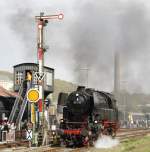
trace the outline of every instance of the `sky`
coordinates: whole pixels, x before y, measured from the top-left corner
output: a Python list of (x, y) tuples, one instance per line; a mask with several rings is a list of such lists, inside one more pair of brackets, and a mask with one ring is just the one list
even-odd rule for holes
[(82, 70), (88, 68), (88, 86), (102, 90), (111, 91), (113, 90), (114, 75), (114, 52), (119, 51), (120, 55), (121, 88), (125, 88), (133, 92), (139, 92), (150, 93), (150, 42), (150, 2), (147, 0), (99, 0), (95, 1), (91, 0), (26, 0), (0, 0), (0, 11), (1, 9), (0, 18), (1, 19), (0, 26), (0, 62), (1, 60), (0, 70), (4, 70), (13, 71), (13, 65), (14, 65), (24, 62), (37, 62), (37, 54), (36, 41), (37, 29), (35, 20), (35, 16), (42, 12), (46, 15), (63, 13), (65, 18), (61, 21), (57, 20), (50, 20), (45, 29), (45, 45), (49, 47), (49, 48), (45, 54), (45, 65), (55, 69), (55, 77), (64, 80), (84, 85), (87, 85), (87, 70)]

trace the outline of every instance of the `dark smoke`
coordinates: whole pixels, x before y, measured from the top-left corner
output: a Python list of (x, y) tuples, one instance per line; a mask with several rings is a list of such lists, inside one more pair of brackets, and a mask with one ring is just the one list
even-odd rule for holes
[[(85, 68), (89, 68), (89, 87), (95, 87), (102, 90), (113, 90), (114, 72), (114, 51), (119, 51), (121, 55), (121, 81), (127, 81), (127, 88), (133, 91), (145, 91), (149, 92), (150, 77), (149, 76), (150, 71), (149, 62), (150, 55), (149, 50), (150, 33), (149, 32), (150, 22), (149, 13), (146, 5), (138, 0), (126, 1), (116, 0), (90, 1), (92, 0), (80, 1), (69, 1), (71, 5), (66, 5), (62, 2), (58, 1), (59, 6), (54, 3), (50, 6), (50, 2), (44, 1), (37, 1), (38, 7), (34, 7), (34, 4), (28, 1), (23, 3), (22, 5), (16, 5), (21, 2), (19, 0), (15, 0), (13, 7), (16, 11), (11, 15), (9, 17), (8, 22), (10, 27), (23, 42), (25, 49), (19, 52), (22, 53), (27, 52), (25, 56), (31, 58), (30, 51), (34, 51), (34, 59), (36, 56), (36, 28), (34, 17), (38, 13), (46, 8), (50, 12), (58, 7), (63, 8), (65, 16), (64, 20), (62, 24), (54, 23), (53, 22), (48, 25), (47, 32), (47, 43), (50, 47), (51, 50), (47, 53), (47, 60), (48, 66), (54, 66), (58, 72), (57, 76), (62, 79), (62, 72), (65, 73), (67, 78), (74, 77), (76, 81), (82, 84), (86, 84), (87, 80), (86, 70), (79, 70)], [(75, 75), (67, 75), (71, 70), (74, 70)]]
[(31, 52), (35, 52), (34, 53), (36, 58), (36, 29), (35, 20), (34, 18), (32, 9), (24, 7), (25, 8), (18, 8), (14, 14), (13, 14), (9, 17), (10, 25), (11, 29), (19, 36), (22, 41), (24, 45), (25, 50), (20, 50), (20, 54), (21, 53), (25, 54), (26, 57), (30, 57), (31, 56)]
[[(85, 67), (90, 69), (89, 76), (90, 85), (96, 87), (100, 89), (108, 89), (113, 88), (113, 80), (114, 76), (113, 71), (113, 62), (114, 51), (119, 51), (121, 55), (121, 65), (122, 79), (128, 81), (129, 87), (134, 86), (132, 89), (137, 91), (140, 85), (144, 84), (137, 80), (141, 78), (142, 74), (145, 70), (143, 66), (145, 65), (143, 55), (148, 54), (149, 42), (150, 38), (149, 27), (150, 22), (148, 14), (146, 8), (143, 4), (138, 1), (126, 2), (127, 3), (116, 1), (112, 3), (108, 0), (106, 3), (100, 2), (96, 2), (88, 1), (81, 6), (77, 8), (77, 17), (70, 28), (69, 34), (71, 41), (71, 50), (74, 54), (74, 60), (76, 61), (76, 65), (75, 69), (85, 68)], [(85, 83), (86, 79), (87, 79), (85, 74), (83, 75), (83, 71), (77, 70), (80, 72), (76, 72), (78, 81), (84, 81), (80, 83)], [(150, 81), (149, 77), (148, 79), (149, 83)], [(146, 72), (147, 74), (150, 72)], [(141, 87), (144, 88), (144, 86)]]

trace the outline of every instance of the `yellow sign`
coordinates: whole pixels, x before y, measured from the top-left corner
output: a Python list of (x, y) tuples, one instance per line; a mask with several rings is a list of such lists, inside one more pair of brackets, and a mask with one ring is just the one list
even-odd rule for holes
[(27, 100), (30, 102), (34, 102), (34, 103), (38, 101), (39, 99), (39, 91), (36, 89), (29, 89), (27, 93)]

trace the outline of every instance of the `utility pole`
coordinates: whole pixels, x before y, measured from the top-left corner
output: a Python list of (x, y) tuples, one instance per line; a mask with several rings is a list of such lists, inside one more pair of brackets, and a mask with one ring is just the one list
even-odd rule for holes
[[(47, 24), (49, 19), (50, 20), (53, 19), (57, 19), (62, 20), (63, 18), (63, 14), (54, 15), (50, 15), (44, 16), (44, 13), (40, 13), (40, 16), (36, 16), (35, 19), (37, 23), (38, 32), (37, 39), (37, 44), (38, 60), (39, 68), (38, 73), (39, 71), (39, 76), (42, 76), (44, 73), (43, 69), (44, 65), (44, 55), (46, 48), (44, 48), (43, 35), (44, 28)], [(39, 116), (39, 120), (40, 126), (44, 124), (44, 110), (45, 112), (44, 107), (44, 98), (43, 79), (42, 79), (39, 84), (39, 97), (38, 106)]]
[(124, 85), (123, 88), (122, 92), (123, 98), (124, 112), (124, 121), (126, 121), (126, 117), (127, 103), (127, 81), (123, 80), (125, 81), (120, 81), (122, 85), (123, 84)]

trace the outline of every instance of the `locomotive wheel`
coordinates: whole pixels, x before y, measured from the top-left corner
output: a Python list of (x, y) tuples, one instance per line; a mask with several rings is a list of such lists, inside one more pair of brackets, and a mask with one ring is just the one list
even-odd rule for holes
[(92, 140), (89, 141), (89, 146), (92, 147), (94, 146), (94, 144)]
[(103, 133), (103, 135), (111, 136), (113, 138), (117, 137), (116, 136), (116, 132), (114, 128), (109, 128), (112, 130), (110, 130), (107, 128), (105, 128), (102, 133)]
[(102, 132), (103, 135), (107, 135), (108, 137), (109, 133), (107, 129), (106, 127)]
[(116, 133), (115, 129), (113, 129), (112, 133), (111, 137), (112, 135), (112, 138), (115, 138), (116, 137)]

